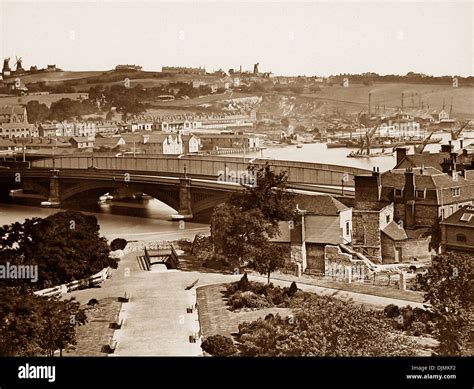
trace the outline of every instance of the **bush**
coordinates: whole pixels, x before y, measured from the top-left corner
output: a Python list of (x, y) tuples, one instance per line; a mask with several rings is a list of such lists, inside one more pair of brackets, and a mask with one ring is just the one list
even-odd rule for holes
[(411, 325), (415, 320), (415, 314), (410, 306), (405, 306), (400, 309), (400, 313), (403, 317), (403, 325), (404, 329), (406, 329), (410, 327)]
[(207, 338), (202, 342), (201, 347), (202, 349), (211, 355), (219, 357), (231, 356), (237, 353), (237, 349), (232, 339), (221, 335), (214, 335)]
[(241, 291), (245, 291), (249, 290), (250, 284), (248, 280), (247, 272), (246, 274), (245, 272), (241, 279), (237, 282), (237, 289)]
[(231, 296), (230, 296), (229, 300), (229, 304), (233, 310), (244, 308), (252, 308), (256, 309), (267, 308), (273, 306), (273, 304), (267, 300), (265, 296), (258, 295), (251, 291), (246, 291), (244, 292), (238, 291)]
[(121, 238), (117, 238), (113, 240), (110, 245), (111, 249), (111, 251), (122, 250), (124, 250), (127, 244), (127, 240)]
[(288, 296), (291, 297), (298, 291), (298, 288), (295, 282), (293, 281), (290, 286), (289, 290), (288, 291)]
[(411, 333), (415, 336), (421, 336), (422, 334), (426, 332), (426, 325), (419, 321), (414, 321), (411, 325)]
[(394, 318), (400, 315), (400, 310), (398, 306), (393, 304), (390, 304), (385, 307), (384, 312), (385, 316), (389, 318)]

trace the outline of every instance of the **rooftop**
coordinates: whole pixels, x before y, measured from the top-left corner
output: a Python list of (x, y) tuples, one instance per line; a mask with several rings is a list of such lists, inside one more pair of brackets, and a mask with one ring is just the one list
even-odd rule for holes
[(439, 223), (445, 225), (452, 225), (471, 228), (474, 228), (474, 206), (470, 205), (461, 208), (450, 216)]

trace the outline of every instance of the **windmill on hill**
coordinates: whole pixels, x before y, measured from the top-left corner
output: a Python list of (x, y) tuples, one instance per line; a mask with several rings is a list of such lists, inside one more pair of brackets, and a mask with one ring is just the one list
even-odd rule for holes
[(16, 71), (14, 72), (19, 73), (25, 72), (22, 66), (22, 57), (17, 57), (16, 55), (16, 64), (15, 62)]

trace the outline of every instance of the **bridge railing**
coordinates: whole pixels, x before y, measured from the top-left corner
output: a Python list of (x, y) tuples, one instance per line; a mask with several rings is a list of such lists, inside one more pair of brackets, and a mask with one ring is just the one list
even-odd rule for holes
[[(190, 174), (216, 177), (227, 169), (228, 172), (235, 171), (235, 172), (247, 170), (250, 160), (236, 157), (208, 157), (188, 156), (180, 158), (163, 155), (149, 156), (151, 155), (138, 155), (135, 157), (93, 156), (66, 156), (56, 157), (53, 162), (51, 158), (34, 161), (32, 167), (42, 168), (71, 169), (87, 169), (91, 167), (101, 170), (127, 172), (131, 173), (138, 172), (162, 173), (185, 174)], [(344, 179), (344, 186), (354, 186), (354, 176), (358, 174), (368, 174), (368, 170), (344, 166), (325, 164), (290, 161), (253, 159), (252, 164), (260, 167), (268, 163), (276, 172), (287, 171), (289, 183), (314, 184), (339, 186)]]

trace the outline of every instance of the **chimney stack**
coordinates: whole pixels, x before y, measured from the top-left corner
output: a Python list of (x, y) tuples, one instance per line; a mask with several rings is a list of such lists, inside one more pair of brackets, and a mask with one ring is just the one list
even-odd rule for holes
[(414, 198), (415, 191), (414, 174), (413, 170), (411, 167), (407, 167), (405, 173), (404, 198), (406, 200), (413, 200)]
[(407, 149), (404, 147), (397, 147), (396, 150), (396, 162), (397, 166), (400, 164), (402, 160), (406, 157), (407, 153)]

